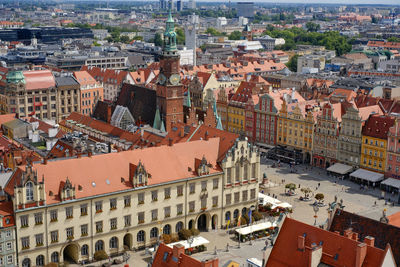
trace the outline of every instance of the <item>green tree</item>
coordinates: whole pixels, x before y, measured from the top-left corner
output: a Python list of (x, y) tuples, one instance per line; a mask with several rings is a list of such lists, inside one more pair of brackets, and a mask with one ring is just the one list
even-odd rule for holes
[(130, 38), (128, 36), (124, 35), (120, 37), (120, 42), (127, 44), (130, 42)]
[(400, 38), (395, 37), (393, 36), (394, 37), (390, 37), (386, 40), (389, 42), (400, 42)]
[(178, 28), (176, 29), (177, 39), (177, 44), (182, 45), (186, 44), (185, 43), (185, 34), (183, 29), (182, 28)]
[(297, 55), (295, 55), (291, 58), (290, 59), (286, 65), (289, 69), (289, 70), (293, 72), (297, 72), (297, 64), (299, 55), (295, 54)]
[(207, 29), (205, 33), (208, 34), (212, 35), (213, 36), (218, 36), (222, 34), (214, 28), (210, 27), (208, 28)]
[(305, 187), (301, 188), (301, 192), (303, 193), (305, 198), (308, 198), (310, 193), (312, 192), (310, 188), (303, 188)]
[(160, 33), (156, 33), (155, 36), (154, 40), (154, 44), (157, 46), (161, 46), (163, 45), (163, 41)]
[(291, 192), (294, 192), (297, 187), (296, 186), (294, 183), (288, 183), (290, 184), (286, 184), (285, 187), (287, 189)]
[(324, 194), (320, 193), (318, 193), (315, 195), (315, 199), (319, 202), (321, 202), (324, 198)]
[(316, 32), (320, 29), (320, 25), (312, 22), (307, 22), (306, 25), (307, 31), (312, 32)]
[(233, 31), (228, 37), (229, 40), (240, 40), (242, 37), (242, 33), (239, 31)]

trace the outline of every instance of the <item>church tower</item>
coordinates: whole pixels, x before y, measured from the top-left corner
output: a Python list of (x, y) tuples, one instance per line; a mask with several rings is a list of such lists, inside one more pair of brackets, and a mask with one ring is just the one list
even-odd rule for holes
[(163, 50), (160, 60), (160, 73), (158, 77), (157, 88), (157, 106), (161, 114), (161, 118), (164, 123), (167, 132), (171, 131), (171, 123), (183, 122), (183, 86), (181, 82), (180, 71), (180, 57), (177, 49), (176, 40), (176, 33), (174, 29), (174, 21), (170, 12), (166, 24), (166, 28), (164, 33)]

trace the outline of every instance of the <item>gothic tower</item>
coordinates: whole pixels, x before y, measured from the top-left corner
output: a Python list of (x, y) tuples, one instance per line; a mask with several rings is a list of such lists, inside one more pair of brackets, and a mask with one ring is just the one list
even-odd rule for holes
[(171, 128), (171, 123), (183, 122), (183, 87), (180, 76), (180, 57), (178, 53), (176, 42), (176, 33), (174, 29), (174, 21), (170, 12), (166, 24), (166, 28), (164, 33), (163, 50), (160, 60), (160, 73), (158, 77), (157, 88), (157, 106), (161, 114), (161, 118), (163, 121), (167, 132), (169, 132)]

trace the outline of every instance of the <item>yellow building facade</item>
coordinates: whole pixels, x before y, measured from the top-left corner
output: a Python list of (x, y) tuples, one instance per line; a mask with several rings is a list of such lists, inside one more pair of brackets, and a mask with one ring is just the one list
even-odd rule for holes
[(243, 104), (234, 104), (230, 103), (228, 106), (228, 110), (227, 114), (228, 120), (228, 125), (227, 129), (229, 132), (236, 133), (240, 133), (240, 131), (244, 130), (245, 126), (245, 105)]
[(386, 164), (386, 155), (387, 139), (382, 139), (369, 136), (365, 135), (362, 135), (361, 158), (360, 166), (363, 168), (383, 173), (385, 172)]

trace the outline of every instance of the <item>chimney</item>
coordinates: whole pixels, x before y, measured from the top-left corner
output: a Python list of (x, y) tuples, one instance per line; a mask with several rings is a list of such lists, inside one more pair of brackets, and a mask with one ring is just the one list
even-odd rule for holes
[(107, 119), (106, 117), (107, 123), (110, 123), (112, 114), (112, 109), (110, 105), (107, 105)]
[(201, 262), (201, 267), (217, 267), (219, 266), (219, 262), (218, 258), (214, 258), (216, 259), (212, 259), (204, 261)]
[(173, 140), (174, 139), (170, 138), (168, 140), (168, 145), (171, 146), (173, 145)]
[(352, 235), (352, 239), (356, 241), (358, 241), (358, 233), (353, 232)]
[(184, 137), (184, 127), (183, 125), (180, 129), (180, 137)]
[(352, 228), (347, 229), (345, 230), (343, 235), (346, 237), (350, 239), (352, 239)]
[(208, 141), (208, 134), (209, 136), (208, 131), (206, 131), (205, 134), (204, 140), (207, 141)]
[(300, 251), (304, 251), (305, 245), (305, 237), (303, 236), (298, 236), (298, 250)]
[(374, 247), (375, 238), (370, 236), (366, 236), (364, 239), (364, 243), (368, 245), (369, 246)]
[(172, 256), (178, 259), (180, 256), (181, 255), (185, 253), (185, 249), (183, 245), (179, 244), (173, 246), (173, 252)]
[(355, 267), (360, 267), (362, 266), (366, 256), (367, 250), (367, 245), (364, 243), (359, 243), (356, 248), (356, 258)]

